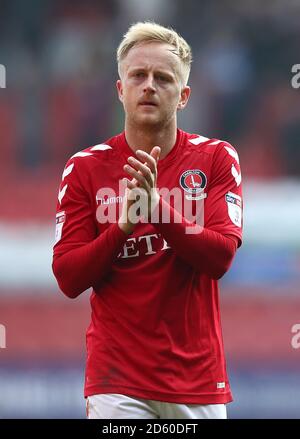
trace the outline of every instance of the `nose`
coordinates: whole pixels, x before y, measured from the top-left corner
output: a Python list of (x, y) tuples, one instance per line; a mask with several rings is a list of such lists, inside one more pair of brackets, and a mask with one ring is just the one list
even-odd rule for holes
[(148, 75), (145, 81), (144, 86), (144, 92), (151, 92), (151, 93), (155, 92), (155, 90), (154, 77), (152, 75)]

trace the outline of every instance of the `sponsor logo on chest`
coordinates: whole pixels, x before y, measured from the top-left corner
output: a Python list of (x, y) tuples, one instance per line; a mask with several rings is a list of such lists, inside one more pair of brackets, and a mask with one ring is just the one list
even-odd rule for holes
[(96, 197), (96, 201), (97, 205), (105, 205), (122, 203), (123, 201), (123, 196), (119, 195), (120, 196), (104, 196), (102, 197), (97, 194)]

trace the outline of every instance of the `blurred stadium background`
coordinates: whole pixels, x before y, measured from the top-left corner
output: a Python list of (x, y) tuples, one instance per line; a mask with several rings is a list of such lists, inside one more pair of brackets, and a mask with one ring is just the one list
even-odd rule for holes
[(51, 271), (52, 246), (54, 235), (54, 216), (58, 187), (63, 168), (68, 157), (79, 150), (100, 142), (122, 130), (122, 109), (117, 99), (114, 83), (117, 78), (115, 51), (123, 33), (133, 21), (150, 19), (175, 27), (193, 46), (194, 62), (190, 81), (193, 91), (189, 106), (180, 116), (180, 126), (189, 131), (228, 140), (239, 151), (243, 174), (245, 202), (245, 239), (231, 270), (221, 281), (222, 320), (229, 373), (235, 400), (227, 409), (231, 418), (300, 418), (300, 350), (292, 347), (292, 326), (300, 321), (300, 90), (292, 87), (292, 66), (300, 62), (300, 4), (298, 0), (263, 2), (256, 0), (242, 1), (140, 0), (79, 1), (75, 0), (0, 0), (0, 63), (6, 67), (6, 88), (0, 89), (0, 172), (1, 192), (0, 215), (0, 323), (6, 327), (6, 348), (0, 349), (0, 418), (35, 418), (84, 417), (83, 380), (85, 361), (85, 331), (89, 321), (89, 296), (87, 292), (73, 302), (58, 290)]

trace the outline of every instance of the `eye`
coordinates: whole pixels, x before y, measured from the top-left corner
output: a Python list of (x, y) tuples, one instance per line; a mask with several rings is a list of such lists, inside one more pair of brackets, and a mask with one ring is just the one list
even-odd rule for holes
[(142, 72), (138, 72), (134, 73), (134, 75), (136, 78), (140, 78), (144, 77), (144, 73)]
[(167, 83), (172, 82), (172, 78), (166, 75), (162, 74), (157, 74), (157, 76), (156, 77), (159, 82), (163, 83)]

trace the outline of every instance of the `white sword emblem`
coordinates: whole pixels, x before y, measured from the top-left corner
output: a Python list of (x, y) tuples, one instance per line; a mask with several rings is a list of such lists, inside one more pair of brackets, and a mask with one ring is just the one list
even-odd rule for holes
[(194, 178), (192, 174), (191, 176), (193, 187), (200, 187), (201, 185), (201, 184), (194, 181)]

